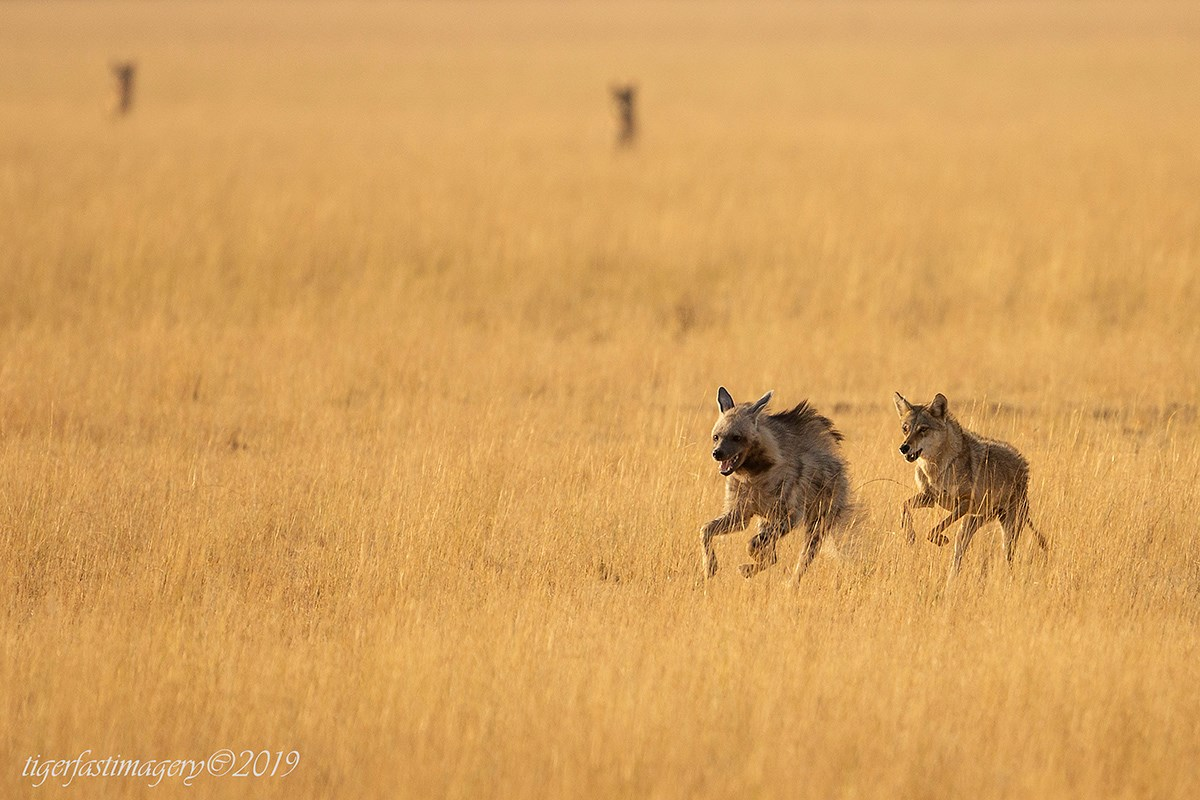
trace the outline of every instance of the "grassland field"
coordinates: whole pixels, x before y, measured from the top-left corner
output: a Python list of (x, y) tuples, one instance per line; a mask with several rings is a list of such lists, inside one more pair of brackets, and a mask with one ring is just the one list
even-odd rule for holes
[[(0, 14), (0, 797), (1192, 798), (1200, 792), (1200, 7), (1193, 3), (166, 2), (3, 2)], [(807, 398), (841, 428), (869, 545), (853, 557), (819, 557), (797, 588), (782, 585), (797, 544), (786, 538), (781, 565), (749, 582), (736, 574), (748, 534), (721, 539), (722, 572), (702, 581), (698, 526), (720, 512), (722, 484), (707, 443), (722, 383), (741, 401), (774, 388), (776, 408)], [(921, 400), (942, 391), (967, 427), (1014, 442), (1031, 460), (1033, 514), (1052, 544), (1044, 559), (1025, 540), (1013, 570), (1003, 568), (994, 527), (980, 531), (952, 591), (944, 587), (949, 551), (897, 537), (899, 504), (913, 489), (890, 393)], [(29, 757), (198, 758), (222, 748), (300, 752), (300, 765), (287, 778), (87, 779), (36, 786), (21, 772)], [(635, 147), (617, 150), (610, 84), (636, 81), (641, 129)], [(113, 117), (110, 61), (138, 61), (134, 111)]]

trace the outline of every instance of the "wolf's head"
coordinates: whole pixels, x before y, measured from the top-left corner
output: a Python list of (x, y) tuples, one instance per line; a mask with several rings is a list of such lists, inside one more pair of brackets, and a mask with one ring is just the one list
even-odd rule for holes
[(772, 395), (770, 391), (754, 403), (736, 404), (725, 387), (719, 387), (717, 398), (720, 414), (712, 432), (714, 447), (711, 456), (720, 463), (720, 474), (728, 476), (744, 465), (747, 456), (758, 442), (760, 413), (764, 410)]
[(948, 404), (945, 396), (939, 393), (935, 397), (928, 405), (911, 405), (900, 393), (895, 393), (894, 402), (902, 423), (902, 432), (905, 438), (898, 449), (908, 462), (914, 462), (924, 454), (928, 458), (935, 458), (941, 449), (946, 437)]

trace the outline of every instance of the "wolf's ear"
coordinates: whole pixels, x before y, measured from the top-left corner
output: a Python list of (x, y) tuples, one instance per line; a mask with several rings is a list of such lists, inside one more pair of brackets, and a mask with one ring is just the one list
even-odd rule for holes
[(722, 413), (727, 411), (735, 405), (734, 401), (732, 397), (725, 387), (721, 386), (718, 391), (717, 397), (717, 401), (719, 408)]
[(773, 394), (773, 390), (767, 392), (748, 409), (748, 412), (753, 415), (758, 415), (766, 406)]
[(947, 411), (948, 400), (942, 393), (937, 393), (930, 404), (929, 409), (930, 413), (935, 417), (939, 418), (944, 417)]
[(906, 417), (913, 407), (904, 397), (897, 392), (894, 392), (894, 403), (898, 414), (902, 419)]

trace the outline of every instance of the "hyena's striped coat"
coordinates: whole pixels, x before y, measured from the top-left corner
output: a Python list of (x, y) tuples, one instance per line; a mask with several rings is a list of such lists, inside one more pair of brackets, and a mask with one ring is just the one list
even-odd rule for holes
[(722, 515), (703, 526), (701, 533), (705, 574), (711, 578), (719, 568), (712, 544), (713, 537), (746, 528), (753, 517), (759, 517), (758, 531), (749, 544), (751, 562), (741, 566), (741, 572), (747, 579), (775, 563), (777, 540), (798, 527), (805, 533), (794, 575), (798, 581), (819, 549), (822, 539), (849, 516), (852, 504), (846, 465), (838, 447), (842, 437), (830, 421), (804, 402), (787, 411), (771, 414), (765, 412), (771, 391), (754, 403), (735, 404), (727, 389), (720, 387), (717, 398), (720, 414), (712, 433), (714, 448), (712, 455), (726, 479), (725, 509)]

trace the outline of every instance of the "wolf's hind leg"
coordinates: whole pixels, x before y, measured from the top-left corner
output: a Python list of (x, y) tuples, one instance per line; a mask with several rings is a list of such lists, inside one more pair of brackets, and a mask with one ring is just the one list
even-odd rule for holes
[(962, 559), (976, 531), (983, 525), (985, 518), (977, 515), (972, 515), (965, 518), (958, 533), (947, 582), (950, 583), (958, 573), (961, 566)]
[(1011, 567), (1015, 554), (1015, 548), (1027, 519), (1021, 511), (1015, 511), (1007, 509), (998, 514), (1001, 527), (1001, 549), (1007, 564)]
[(1015, 547), (1024, 528), (1028, 527), (1034, 536), (1040, 549), (1044, 552), (1048, 550), (1046, 538), (1033, 524), (1027, 503), (1022, 503), (1015, 508), (1004, 510), (999, 516), (1003, 531), (1002, 542), (1002, 549), (1007, 560), (1011, 564), (1015, 554)]
[(778, 559), (776, 545), (783, 532), (778, 526), (774, 526), (764, 521), (760, 521), (756, 535), (749, 542), (748, 549), (752, 562), (741, 565), (740, 570), (742, 575), (747, 579), (768, 568), (776, 563)]

